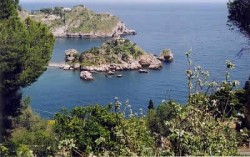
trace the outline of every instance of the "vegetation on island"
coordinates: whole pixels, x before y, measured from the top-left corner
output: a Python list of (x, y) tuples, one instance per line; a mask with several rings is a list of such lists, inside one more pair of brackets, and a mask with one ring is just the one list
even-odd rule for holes
[(172, 53), (170, 49), (164, 49), (161, 53), (161, 55), (165, 56), (166, 55), (170, 55)]
[[(184, 104), (180, 104), (171, 100), (163, 102), (155, 107), (151, 99), (147, 111), (140, 109), (135, 112), (129, 101), (122, 103), (116, 97), (114, 102), (106, 106), (95, 105), (84, 107), (76, 107), (72, 109), (63, 109), (50, 120), (43, 120), (33, 113), (29, 106), (31, 100), (27, 97), (21, 101), (20, 87), (24, 87), (34, 82), (45, 69), (51, 54), (54, 38), (45, 26), (28, 19), (24, 22), (20, 21), (15, 12), (17, 5), (15, 0), (0, 1), (0, 8), (5, 7), (5, 11), (0, 18), (0, 69), (1, 75), (0, 98), (0, 121), (1, 127), (0, 156), (75, 156), (157, 156), (216, 155), (225, 156), (238, 155), (238, 147), (249, 143), (249, 113), (248, 109), (250, 93), (250, 79), (246, 84), (245, 89), (238, 89), (239, 82), (231, 78), (230, 73), (235, 66), (231, 61), (226, 61), (225, 79), (221, 82), (209, 81), (209, 72), (198, 66), (193, 65), (191, 59), (191, 50), (186, 53), (188, 65), (186, 72), (188, 95), (188, 101)], [(141, 51), (131, 51), (131, 42), (126, 41), (127, 46), (108, 46), (124, 44), (125, 40), (115, 43), (103, 44), (111, 49), (107, 52), (117, 56), (119, 52), (134, 52), (130, 56), (137, 58)], [(92, 49), (89, 53), (101, 54), (104, 48), (100, 49)], [(9, 136), (3, 133), (9, 131)], [(7, 125), (12, 126), (11, 130)]]
[(75, 34), (73, 33), (90, 34), (105, 34), (112, 33), (112, 32), (117, 25), (119, 21), (120, 21), (118, 17), (112, 15), (107, 13), (104, 13), (100, 14), (96, 13), (82, 5), (79, 5), (72, 8), (57, 7), (53, 8), (45, 8), (31, 12), (31, 16), (30, 14), (29, 17), (37, 21), (45, 23), (52, 31), (56, 31), (60, 29), (68, 33)]
[[(68, 31), (73, 33), (80, 32), (84, 33), (95, 32), (106, 32), (104, 33), (112, 32), (112, 31), (119, 21), (119, 18), (110, 14), (97, 14), (83, 6), (77, 6), (73, 8), (71, 12), (67, 13), (65, 13), (65, 21), (69, 23), (70, 26)], [(74, 21), (78, 21), (79, 24), (77, 26), (74, 22)]]
[(173, 61), (173, 57), (174, 59), (172, 51), (169, 49), (165, 49), (161, 52), (160, 57), (161, 55), (160, 59), (165, 61), (169, 62)]
[(120, 39), (110, 40), (104, 43), (99, 47), (95, 47), (82, 53), (79, 58), (79, 60), (82, 66), (98, 65), (109, 64), (115, 64), (113, 63), (120, 64), (125, 62), (129, 62), (131, 60), (136, 59), (141, 55), (145, 54), (146, 52), (139, 47), (134, 43), (128, 40), (129, 39), (119, 38)]

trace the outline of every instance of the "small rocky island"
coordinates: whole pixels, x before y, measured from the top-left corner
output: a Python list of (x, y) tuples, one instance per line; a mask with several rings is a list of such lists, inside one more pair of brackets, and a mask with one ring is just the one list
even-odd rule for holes
[(38, 10), (34, 10), (29, 13), (23, 10), (19, 12), (19, 16), (23, 19), (29, 17), (35, 20), (43, 23), (48, 25), (53, 34), (57, 37), (61, 37), (88, 38), (96, 38), (115, 37), (119, 37), (125, 35), (135, 35), (136, 32), (127, 28), (123, 22), (119, 20), (119, 18), (108, 13), (103, 13), (99, 14), (92, 11), (87, 8), (83, 5), (79, 5), (72, 8), (57, 7), (51, 8), (46, 8)]
[[(162, 68), (162, 61), (171, 61), (166, 59), (166, 53), (162, 53), (160, 57), (154, 55), (146, 52), (139, 47), (134, 43), (126, 39), (122, 38), (116, 39), (110, 40), (104, 43), (99, 47), (93, 48), (82, 53), (80, 53), (73, 49), (70, 49), (65, 52), (65, 60), (66, 64), (61, 66), (64, 70), (68, 70), (79, 69), (81, 72), (80, 77), (86, 80), (92, 80), (94, 79), (91, 73), (96, 72), (106, 72), (107, 75), (113, 75), (115, 71), (133, 70), (137, 70), (141, 73), (147, 73), (147, 69), (158, 70)], [(171, 49), (168, 54), (172, 56)], [(121, 78), (121, 75), (116, 76)]]
[(174, 58), (172, 51), (169, 49), (164, 49), (161, 53), (160, 58), (159, 59), (163, 61), (170, 62), (172, 62)]

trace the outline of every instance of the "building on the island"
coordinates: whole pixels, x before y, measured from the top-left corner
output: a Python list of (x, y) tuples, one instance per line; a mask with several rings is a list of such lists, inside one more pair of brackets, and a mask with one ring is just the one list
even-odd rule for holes
[(68, 12), (66, 11), (71, 11), (73, 9), (65, 7), (61, 10)]

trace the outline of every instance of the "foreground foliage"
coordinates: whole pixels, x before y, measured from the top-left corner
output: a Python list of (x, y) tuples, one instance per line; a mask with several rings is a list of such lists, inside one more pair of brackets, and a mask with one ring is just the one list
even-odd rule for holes
[(229, 16), (228, 17), (230, 22), (239, 28), (242, 33), (250, 35), (250, 1), (248, 0), (230, 0), (228, 3)]
[(23, 102), (22, 114), (16, 119), (17, 127), (12, 134), (12, 137), (8, 143), (0, 148), (0, 152), (6, 155), (29, 156), (33, 154), (37, 156), (62, 155), (63, 156), (87, 156), (91, 155), (106, 156), (164, 156), (173, 155), (177, 156), (192, 155), (237, 155), (238, 151), (238, 146), (243, 145), (248, 137), (244, 123), (244, 116), (245, 91), (240, 91), (234, 90), (239, 83), (236, 81), (231, 81), (229, 73), (235, 66), (229, 61), (226, 62), (227, 69), (225, 79), (222, 83), (212, 82), (207, 81), (209, 74), (200, 67), (193, 67), (190, 57), (192, 51), (188, 51), (187, 55), (189, 66), (187, 72), (188, 88), (190, 93), (187, 105), (182, 105), (173, 101), (163, 102), (154, 110), (152, 99), (149, 104), (149, 109), (146, 116), (141, 108), (136, 114), (127, 100), (124, 105), (116, 98), (114, 103), (104, 107), (98, 105), (83, 107), (76, 107), (71, 110), (64, 109), (55, 115), (52, 121), (44, 121), (33, 115), (28, 106), (29, 100)]
[(3, 135), (9, 135), (11, 130), (13, 127), (13, 118), (20, 114), (19, 110), (20, 106), (21, 98), (21, 93), (20, 91), (21, 87), (25, 87), (36, 81), (38, 78), (46, 69), (51, 56), (54, 42), (55, 41), (53, 36), (45, 25), (35, 22), (28, 18), (24, 21), (21, 21), (17, 15), (17, 10), (18, 1), (10, 0), (5, 1), (1, 1), (0, 4), (1, 15), (0, 18), (0, 116), (0, 142)]
[[(34, 115), (29, 107), (29, 99), (25, 99), (22, 103), (19, 102), (22, 96), (18, 92), (20, 88), (28, 85), (38, 78), (39, 75), (46, 69), (45, 66), (48, 61), (53, 37), (47, 32), (47, 28), (28, 19), (23, 24), (15, 15), (16, 1), (7, 0), (9, 1), (0, 2), (0, 6), (3, 10), (0, 23), (0, 49), (1, 55), (0, 70), (2, 78), (1, 92), (3, 91), (7, 99), (3, 101), (8, 110), (4, 113), (12, 113), (20, 112), (19, 116), (11, 119), (11, 123), (15, 123), (15, 129), (11, 133), (11, 137), (0, 146), (0, 156), (53, 156), (57, 155), (68, 156), (87, 156), (91, 155), (108, 156), (137, 156), (198, 155), (237, 155), (237, 147), (243, 144), (249, 136), (244, 124), (246, 113), (244, 109), (245, 99), (249, 91), (238, 91), (234, 89), (239, 85), (238, 81), (231, 80), (229, 75), (234, 66), (230, 61), (226, 61), (227, 70), (225, 76), (225, 80), (221, 83), (208, 81), (209, 73), (198, 66), (193, 68), (190, 57), (191, 51), (186, 53), (188, 61), (187, 79), (188, 89), (188, 101), (186, 105), (182, 105), (172, 101), (163, 102), (155, 110), (151, 100), (146, 116), (141, 109), (139, 114), (134, 112), (128, 102), (122, 104), (116, 99), (114, 103), (104, 107), (98, 105), (86, 107), (77, 107), (71, 110), (63, 110), (55, 115), (54, 119), (49, 121), (41, 120), (38, 116)], [(19, 110), (16, 110), (16, 106), (19, 106)], [(43, 46), (39, 47), (40, 44), (44, 44)], [(8, 10), (8, 7), (13, 9)]]
[(71, 153), (76, 154), (88, 155), (91, 153), (103, 156), (103, 155), (114, 156), (119, 155), (126, 156), (130, 156), (134, 154), (141, 155), (151, 155), (148, 153), (152, 153), (153, 139), (149, 135), (149, 131), (146, 126), (146, 122), (144, 118), (133, 117), (126, 119), (124, 114), (118, 110), (116, 106), (118, 102), (116, 104), (105, 107), (98, 106), (80, 107), (74, 108), (71, 112), (64, 110), (55, 115), (55, 132), (60, 136), (59, 140), (72, 140), (76, 146), (71, 151)]
[[(228, 14), (229, 12), (228, 19), (228, 25), (229, 25), (231, 30), (234, 30), (234, 28), (240, 29), (238, 30), (249, 39), (250, 35), (250, 0), (229, 0), (228, 4)], [(249, 40), (247, 44), (247, 45), (242, 48), (239, 52), (239, 55), (242, 55), (245, 51), (249, 52), (250, 49), (249, 44)]]

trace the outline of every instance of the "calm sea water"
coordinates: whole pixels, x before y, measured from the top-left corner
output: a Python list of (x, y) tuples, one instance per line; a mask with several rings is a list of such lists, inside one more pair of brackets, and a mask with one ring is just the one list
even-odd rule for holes
[[(90, 3), (86, 6), (97, 12), (108, 12), (118, 16), (126, 23), (129, 28), (135, 29), (138, 33), (136, 36), (125, 37), (137, 43), (140, 47), (149, 52), (159, 55), (162, 49), (169, 48), (173, 51), (175, 58), (171, 64), (164, 64), (163, 70), (157, 71), (151, 71), (147, 74), (140, 74), (136, 71), (126, 72), (122, 72), (123, 78), (107, 78), (101, 73), (94, 74), (95, 81), (89, 82), (84, 81), (79, 78), (79, 72), (65, 71), (55, 68), (49, 68), (37, 81), (27, 88), (23, 89), (24, 96), (30, 96), (31, 100), (32, 108), (44, 117), (51, 117), (53, 113), (57, 112), (62, 108), (71, 108), (75, 106), (83, 106), (95, 104), (107, 104), (114, 101), (114, 97), (118, 97), (123, 103), (128, 99), (135, 110), (142, 108), (146, 110), (149, 100), (152, 99), (157, 106), (163, 99), (173, 99), (181, 103), (185, 103), (187, 94), (185, 71), (187, 64), (185, 52), (192, 48), (193, 52), (192, 58), (194, 65), (200, 65), (211, 72), (210, 80), (220, 81), (224, 79), (225, 69), (225, 60), (231, 60), (236, 64), (236, 68), (231, 74), (231, 79), (240, 80), (242, 88), (250, 73), (250, 68), (249, 64), (250, 58), (250, 54), (245, 54), (240, 58), (236, 56), (237, 52), (246, 45), (247, 39), (242, 36), (239, 32), (228, 30), (227, 21), (227, 11), (226, 4), (222, 3), (173, 3), (151, 4), (100, 4)], [(83, 51), (103, 43), (105, 39), (98, 40), (72, 39), (57, 39), (52, 56), (51, 62), (63, 62), (65, 49), (72, 48)], [(32, 3), (22, 3), (23, 7), (29, 10), (45, 7), (58, 6), (73, 6), (73, 3), (56, 4)]]

